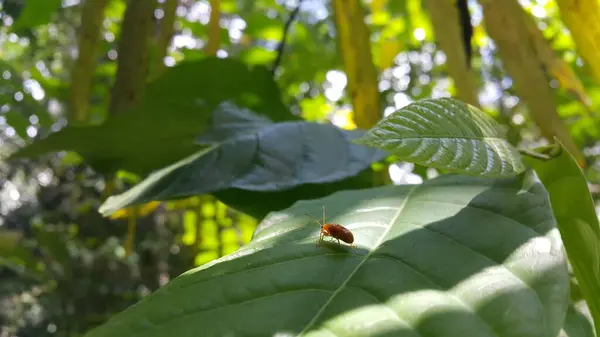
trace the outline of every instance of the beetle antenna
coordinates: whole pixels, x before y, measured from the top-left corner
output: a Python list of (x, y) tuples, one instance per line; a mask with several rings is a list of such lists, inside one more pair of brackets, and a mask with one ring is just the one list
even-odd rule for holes
[(325, 224), (326, 215), (325, 211), (325, 207), (323, 204), (322, 208), (323, 206), (323, 218), (322, 223)]
[(321, 226), (322, 228), (323, 224), (313, 217), (308, 214), (305, 213), (305, 215), (306, 215), (319, 224), (319, 226)]

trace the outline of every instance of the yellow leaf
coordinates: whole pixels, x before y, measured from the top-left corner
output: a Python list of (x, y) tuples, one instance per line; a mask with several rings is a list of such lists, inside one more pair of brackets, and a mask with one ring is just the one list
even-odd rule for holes
[(273, 26), (266, 27), (259, 32), (258, 31), (257, 37), (266, 40), (281, 41), (283, 37), (283, 33), (282, 29), (278, 26), (273, 25)]
[(219, 228), (218, 224), (215, 220), (211, 219), (206, 219), (202, 222), (201, 227), (201, 234), (204, 239), (211, 237), (216, 238), (217, 233)]
[(559, 86), (570, 92), (573, 95), (583, 104), (588, 107), (591, 107), (592, 103), (591, 100), (587, 94), (583, 85), (577, 76), (569, 65), (561, 59), (555, 58), (550, 64), (549, 71), (554, 78), (559, 82)]
[(204, 252), (197, 255), (196, 254), (195, 261), (195, 265), (198, 266), (202, 265), (218, 258), (220, 257), (216, 251), (207, 251), (209, 252)]
[(374, 25), (378, 26), (382, 26), (386, 24), (391, 20), (391, 16), (389, 12), (384, 11), (380, 11), (380, 12), (373, 13), (371, 16), (371, 23)]
[(489, 38), (485, 31), (484, 27), (481, 25), (476, 25), (478, 26), (474, 26), (473, 35), (472, 41), (475, 47), (476, 46), (481, 47), (487, 45), (489, 42)]
[(182, 238), (182, 242), (186, 245), (191, 245), (196, 242), (196, 236), (198, 221), (198, 217), (196, 212), (192, 211), (186, 211), (183, 215), (183, 221), (184, 233)]
[(216, 213), (216, 207), (215, 203), (214, 203), (207, 202), (202, 204), (201, 209), (203, 217), (208, 218), (215, 217)]
[(414, 42), (421, 42), (420, 38), (423, 37), (423, 40), (431, 39), (433, 30), (429, 19), (426, 13), (423, 9), (422, 0), (408, 0), (407, 6), (408, 16), (410, 20), (413, 31), (413, 36)]
[(388, 0), (371, 0), (371, 12), (374, 13), (381, 11), (383, 11), (388, 2)]
[(397, 40), (386, 40), (381, 42), (381, 47), (379, 65), (379, 69), (382, 70), (386, 69), (392, 66), (395, 58), (402, 49), (402, 43)]
[(237, 244), (239, 240), (238, 233), (237, 229), (231, 228), (226, 229), (222, 230), (221, 235), (221, 242), (224, 244)]
[(319, 95), (312, 98), (306, 98), (301, 101), (300, 104), (302, 115), (306, 120), (311, 121), (315, 121), (322, 120), (325, 116), (331, 112), (331, 108), (324, 95)]
[(241, 238), (242, 244), (246, 244), (250, 242), (251, 239), (255, 229), (255, 226), (251, 227), (242, 227), (241, 232)]
[(201, 204), (200, 199), (200, 197), (196, 196), (195, 196), (187, 198), (178, 200), (174, 200), (165, 202), (167, 211), (171, 211), (178, 210), (182, 210), (195, 207)]
[(406, 23), (404, 18), (394, 18), (382, 29), (381, 34), (381, 39), (391, 39), (389, 40), (395, 39), (406, 30)]
[[(589, 108), (591, 105), (591, 101), (586, 92), (583, 85), (577, 76), (568, 64), (556, 54), (537, 26), (533, 17), (528, 12), (523, 12), (523, 18), (533, 46), (539, 60), (543, 66), (558, 82), (560, 87), (566, 90), (572, 94), (583, 104)], [(584, 112), (588, 112), (586, 109)]]
[[(138, 207), (138, 216), (142, 217), (147, 215), (154, 211), (160, 204), (161, 203), (157, 201), (153, 201), (142, 205), (136, 206), (134, 207)], [(118, 210), (109, 216), (110, 219), (120, 219), (127, 218), (131, 210), (131, 208), (126, 208)]]
[(231, 254), (239, 249), (239, 246), (237, 242), (235, 243), (233, 243), (223, 244), (222, 251), (223, 255)]
[(597, 81), (600, 81), (600, 53), (600, 2), (597, 0), (557, 0), (561, 15), (565, 24), (568, 28), (576, 44), (579, 53), (590, 68)]

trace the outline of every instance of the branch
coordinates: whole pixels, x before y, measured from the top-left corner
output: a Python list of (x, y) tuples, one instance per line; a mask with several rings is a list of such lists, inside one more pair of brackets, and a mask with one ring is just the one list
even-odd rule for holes
[(68, 119), (69, 123), (85, 123), (88, 118), (88, 111), (92, 88), (92, 80), (97, 63), (96, 57), (97, 57), (103, 27), (102, 23), (104, 19), (104, 10), (108, 3), (108, 0), (88, 0), (83, 3), (81, 18), (81, 26), (78, 33), (79, 37), (78, 44), (78, 55), (73, 66), (71, 74), (71, 81), (69, 101), (70, 105), (68, 112)]
[(154, 11), (157, 3), (156, 0), (129, 0), (126, 7), (117, 49), (118, 55), (116, 78), (112, 88), (111, 99), (109, 110), (110, 114), (115, 114), (120, 113), (135, 106), (141, 99), (145, 85), (147, 74), (148, 59), (149, 55), (148, 50), (150, 32), (153, 27), (153, 23)]
[(151, 77), (155, 78), (160, 75), (165, 68), (164, 59), (167, 54), (168, 49), (173, 37), (174, 31), (175, 31), (174, 26), (176, 19), (176, 11), (179, 1), (177, 0), (167, 0), (163, 3), (162, 7), (164, 14), (163, 18), (160, 20), (158, 37), (156, 39), (156, 54), (151, 74)]
[(220, 4), (220, 0), (210, 0), (210, 9), (211, 9), (209, 22), (208, 27), (208, 41), (204, 51), (208, 56), (214, 56), (218, 50), (221, 42), (220, 27), (220, 19), (221, 13)]
[(289, 17), (284, 26), (282, 40), (279, 45), (277, 49), (277, 56), (272, 66), (271, 72), (274, 75), (282, 60), (288, 34), (292, 24), (295, 20), (298, 15), (303, 0), (299, 0), (296, 8), (291, 12)]

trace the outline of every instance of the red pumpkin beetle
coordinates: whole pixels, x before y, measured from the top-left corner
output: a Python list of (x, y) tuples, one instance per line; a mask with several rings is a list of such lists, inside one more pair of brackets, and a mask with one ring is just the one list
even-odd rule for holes
[[(328, 236), (338, 240), (338, 244), (341, 240), (351, 245), (354, 241), (354, 238), (352, 232), (346, 228), (339, 224), (329, 223), (325, 223), (326, 214), (325, 213), (325, 206), (323, 206), (323, 216), (322, 223), (317, 220), (313, 218), (321, 227), (320, 236), (317, 245), (323, 240), (323, 237)], [(310, 215), (306, 214), (308, 216), (312, 218)]]

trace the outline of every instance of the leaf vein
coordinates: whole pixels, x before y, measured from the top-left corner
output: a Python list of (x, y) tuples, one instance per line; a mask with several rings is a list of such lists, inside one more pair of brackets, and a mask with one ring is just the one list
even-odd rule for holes
[(258, 266), (251, 268), (229, 273), (225, 273), (216, 275), (210, 275), (209, 277), (181, 286), (175, 289), (182, 289), (209, 281), (214, 281), (216, 278), (228, 276), (237, 276), (244, 273), (254, 271), (263, 268), (270, 267), (276, 265), (285, 264), (302, 260), (306, 259), (322, 257), (331, 256), (352, 256), (361, 257), (365, 255), (349, 253), (327, 253), (325, 254), (318, 254), (291, 259), (292, 260), (279, 261)]
[(417, 190), (420, 185), (414, 185), (407, 194), (404, 200), (399, 208), (397, 213), (391, 220), (389, 226), (386, 231), (384, 231), (378, 241), (376, 242), (371, 251), (365, 255), (363, 260), (359, 262), (355, 269), (349, 274), (347, 278), (335, 292), (331, 296), (329, 299), (300, 333), (299, 336), (303, 335), (308, 329), (312, 327), (320, 316), (337, 295), (343, 290), (349, 281), (369, 258), (374, 251), (381, 243), (389, 232), (393, 226), (393, 223), (400, 218), (400, 214), (401, 215), (412, 194)]
[(385, 259), (393, 261), (407, 267), (415, 273), (423, 278), (443, 292), (444, 294), (458, 302), (461, 305), (469, 312), (480, 319), (485, 325), (489, 326), (496, 336), (501, 336), (496, 332), (495, 332), (492, 325), (490, 324), (482, 317), (469, 305), (456, 295), (451, 293), (447, 291), (447, 289), (436, 282), (431, 278), (420, 271), (416, 269), (406, 262), (397, 256), (387, 254), (385, 255), (378, 256), (375, 258)]
[[(310, 288), (304, 288), (302, 289), (295, 289), (262, 296), (256, 297), (250, 299), (228, 304), (200, 310), (188, 312), (184, 312), (184, 314), (163, 320), (159, 323), (154, 323), (147, 318), (142, 316), (143, 319), (152, 325), (157, 326), (163, 325), (167, 323), (176, 321), (192, 316), (202, 314), (216, 310), (222, 309), (230, 307), (254, 302), (255, 301), (261, 300), (287, 294), (299, 292), (325, 292), (330, 293), (334, 291), (328, 289)], [(137, 331), (129, 336), (137, 336), (145, 333), (147, 331), (141, 330)]]

